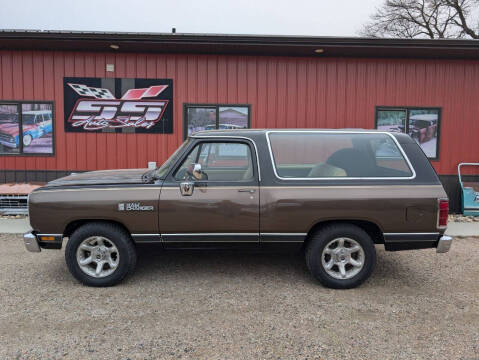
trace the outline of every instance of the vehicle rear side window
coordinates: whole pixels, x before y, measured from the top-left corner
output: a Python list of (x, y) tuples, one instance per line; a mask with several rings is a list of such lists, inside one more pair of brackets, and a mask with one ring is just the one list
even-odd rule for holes
[(390, 135), (382, 133), (346, 133), (324, 132), (270, 132), (268, 136), (275, 169), (278, 176), (282, 178), (405, 178), (413, 177), (413, 173), (396, 141)]

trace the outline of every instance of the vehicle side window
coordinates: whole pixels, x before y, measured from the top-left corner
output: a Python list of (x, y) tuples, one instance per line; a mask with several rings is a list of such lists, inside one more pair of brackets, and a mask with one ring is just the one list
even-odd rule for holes
[(196, 162), (198, 158), (198, 152), (201, 146), (197, 145), (188, 155), (176, 172), (174, 176), (175, 180), (183, 180), (187, 178), (187, 170), (190, 165), (196, 163)]
[(410, 177), (412, 172), (394, 140), (388, 134), (316, 132), (271, 132), (269, 137), (276, 173), (282, 178), (343, 178)]
[(382, 169), (397, 170), (404, 172), (408, 172), (409, 170), (408, 166), (398, 148), (391, 138), (387, 137), (387, 138), (376, 139), (371, 141), (371, 145), (376, 159), (376, 166)]
[(243, 143), (229, 142), (210, 142), (212, 143), (204, 142), (197, 145), (186, 158), (178, 169), (174, 176), (176, 180), (188, 179), (188, 175), (187, 171), (191, 164), (198, 163), (202, 166), (202, 170), (205, 175), (205, 179), (209, 181), (245, 181), (253, 179), (253, 165), (251, 153), (249, 146)]

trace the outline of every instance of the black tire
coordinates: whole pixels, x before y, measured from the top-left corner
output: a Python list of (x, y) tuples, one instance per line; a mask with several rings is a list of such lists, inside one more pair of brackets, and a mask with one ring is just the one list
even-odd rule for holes
[[(96, 287), (104, 287), (116, 285), (128, 275), (134, 271), (136, 264), (136, 250), (129, 234), (121, 227), (115, 224), (99, 222), (91, 222), (80, 227), (74, 231), (67, 243), (65, 251), (65, 257), (68, 268), (72, 275), (79, 281), (85, 285)], [(77, 261), (77, 249), (84, 240), (93, 236), (100, 236), (105, 238), (112, 242), (118, 250), (119, 256), (119, 260), (118, 265), (112, 274), (101, 278), (97, 278), (89, 275), (83, 271)]]
[[(360, 285), (369, 278), (375, 267), (376, 263), (376, 252), (374, 244), (370, 236), (363, 229), (351, 224), (333, 224), (325, 227), (313, 234), (307, 246), (305, 255), (307, 267), (315, 278), (323, 285), (330, 288), (339, 289), (347, 289), (356, 287)], [(328, 274), (322, 263), (322, 256), (324, 248), (333, 240), (342, 237), (349, 238), (355, 241), (362, 247), (364, 254), (364, 264), (361, 270), (357, 274), (350, 278), (346, 279), (338, 279)]]

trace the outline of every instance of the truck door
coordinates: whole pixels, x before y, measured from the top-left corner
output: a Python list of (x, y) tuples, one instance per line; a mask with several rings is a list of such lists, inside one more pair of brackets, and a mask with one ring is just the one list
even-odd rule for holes
[(159, 227), (165, 247), (182, 247), (214, 245), (254, 243), (259, 243), (259, 183), (257, 161), (254, 145), (248, 140), (210, 139), (197, 139), (195, 145), (174, 170), (169, 174), (162, 187), (159, 208)]

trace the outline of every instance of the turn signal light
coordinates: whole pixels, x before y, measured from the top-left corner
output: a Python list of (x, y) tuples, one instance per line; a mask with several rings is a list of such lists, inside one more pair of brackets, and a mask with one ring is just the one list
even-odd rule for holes
[(449, 207), (449, 203), (448, 199), (438, 199), (438, 228), (443, 229), (447, 227), (448, 217)]
[(54, 236), (40, 236), (40, 241), (53, 241), (55, 240)]

